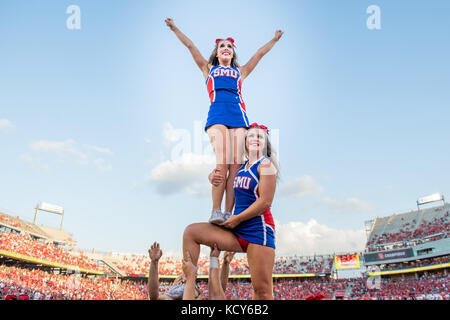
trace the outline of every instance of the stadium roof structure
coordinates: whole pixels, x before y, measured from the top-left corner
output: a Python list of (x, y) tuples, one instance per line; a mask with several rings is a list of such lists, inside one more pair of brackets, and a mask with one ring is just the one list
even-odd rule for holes
[(64, 243), (77, 243), (72, 239), (72, 235), (67, 232), (63, 230), (42, 226), (38, 226), (38, 228), (39, 228), (47, 234), (51, 240)]
[(77, 243), (73, 238), (71, 234), (64, 230), (51, 228), (52, 227), (41, 226), (31, 223), (17, 217), (13, 217), (4, 213), (0, 213), (0, 225), (19, 232), (24, 232), (29, 234), (32, 236), (56, 243), (73, 247), (76, 246)]

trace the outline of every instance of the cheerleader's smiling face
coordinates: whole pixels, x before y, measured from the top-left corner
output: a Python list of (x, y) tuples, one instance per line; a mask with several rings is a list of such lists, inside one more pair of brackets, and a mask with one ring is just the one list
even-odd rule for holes
[(218, 43), (217, 52), (217, 58), (222, 61), (231, 61), (232, 57), (233, 59), (234, 53), (233, 44), (228, 40), (223, 40)]
[(249, 129), (247, 133), (246, 142), (246, 148), (248, 151), (248, 153), (258, 153), (258, 155), (262, 155), (263, 151), (266, 146), (266, 133), (263, 129), (257, 128), (253, 128), (255, 129)]

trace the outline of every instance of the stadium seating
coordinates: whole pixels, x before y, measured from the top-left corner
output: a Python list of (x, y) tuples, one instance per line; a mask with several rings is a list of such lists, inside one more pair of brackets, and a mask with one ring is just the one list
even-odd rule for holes
[(400, 248), (416, 244), (415, 240), (424, 240), (431, 241), (450, 236), (450, 221), (449, 204), (444, 206), (425, 209), (397, 215), (395, 214), (388, 217), (377, 218), (374, 223), (366, 245), (367, 251), (375, 251), (384, 250), (388, 247), (390, 249)]
[[(136, 276), (135, 281), (111, 278), (83, 277), (52, 273), (37, 269), (32, 270), (14, 266), (0, 265), (0, 299), (32, 300), (53, 299), (89, 300), (148, 299), (148, 290), (145, 276), (149, 271), (150, 260), (147, 254), (123, 254), (115, 253), (110, 256), (107, 264), (121, 271), (122, 276)], [(281, 300), (354, 299), (375, 299), (380, 300), (403, 299), (449, 299), (449, 274), (437, 272), (430, 274), (423, 274), (417, 279), (412, 278), (400, 279), (382, 278), (378, 288), (370, 288), (364, 278), (334, 280), (329, 277), (287, 278), (275, 278), (273, 283), (274, 297)], [(97, 263), (98, 258), (79, 250), (68, 250), (55, 244), (49, 239), (57, 237), (71, 241), (63, 231), (45, 230), (24, 222), (17, 218), (0, 214), (0, 250), (57, 263), (92, 270), (106, 272), (110, 271), (102, 264)], [(450, 236), (449, 206), (444, 206), (376, 219), (367, 243), (367, 251), (382, 250), (408, 246), (417, 242), (431, 241)], [(318, 255), (310, 257), (292, 256), (276, 256), (273, 273), (286, 275), (299, 274), (331, 274), (334, 255)], [(252, 287), (249, 279), (230, 279), (227, 287), (226, 298), (232, 300), (252, 299)], [(376, 265), (383, 271), (436, 265), (450, 262), (450, 255), (393, 264)], [(182, 274), (182, 259), (164, 255), (159, 262), (159, 276)], [(247, 258), (237, 254), (230, 264), (230, 275), (250, 275)], [(198, 275), (208, 275), (210, 258), (201, 256), (198, 262)], [(198, 284), (208, 299), (208, 291), (207, 282), (201, 280)], [(162, 282), (160, 286), (160, 292), (164, 292), (170, 288), (170, 284)], [(44, 237), (39, 240), (31, 236), (38, 234)]]
[[(116, 279), (92, 278), (79, 277), (72, 275), (55, 274), (36, 269), (32, 270), (11, 266), (0, 266), (0, 299), (61, 300), (148, 300), (148, 290), (146, 282), (135, 282)], [(280, 300), (310, 300), (319, 297), (326, 300), (333, 299), (337, 293), (342, 292), (344, 299), (365, 300), (369, 299), (380, 300), (421, 299), (443, 299), (447, 300), (450, 298), (448, 288), (450, 284), (450, 276), (445, 274), (422, 275), (419, 279), (402, 279), (398, 280), (382, 279), (379, 288), (369, 288), (366, 283), (367, 279), (343, 279), (339, 280), (327, 279), (283, 279), (275, 280), (273, 286), (274, 298)], [(225, 296), (229, 300), (247, 300), (252, 298), (252, 290), (251, 283), (238, 280), (229, 280)], [(205, 299), (209, 299), (207, 282), (199, 282), (199, 286), (203, 293)], [(168, 290), (171, 285), (162, 283), (159, 288), (161, 293)]]
[(27, 234), (18, 234), (11, 232), (8, 233), (0, 232), (0, 249), (12, 253), (19, 254), (56, 263), (97, 271), (106, 271), (105, 268), (95, 263), (82, 254), (74, 255), (60, 247), (56, 247), (52, 242), (46, 243), (42, 243), (38, 240), (34, 240)]
[[(274, 268), (274, 274), (280, 274), (316, 273), (330, 273), (333, 261), (333, 256), (328, 255), (326, 256), (302, 257), (276, 257)], [(128, 275), (140, 275), (148, 273), (150, 261), (147, 256), (139, 255), (123, 255), (115, 254), (117, 268), (123, 271)], [(162, 257), (159, 264), (159, 275), (175, 275), (182, 273), (182, 265), (181, 258), (166, 257)], [(247, 259), (246, 257), (235, 257), (230, 265), (230, 275), (246, 275), (250, 274)], [(198, 263), (199, 268), (198, 275), (208, 275), (209, 269), (209, 257), (200, 257)]]
[(148, 287), (143, 283), (139, 283), (113, 279), (93, 278), (80, 277), (73, 275), (59, 275), (35, 269), (31, 270), (16, 267), (0, 266), (0, 299), (10, 295), (26, 295), (32, 300), (132, 300), (136, 299), (143, 300), (148, 298)]
[(376, 265), (376, 268), (380, 270), (380, 271), (393, 270), (398, 270), (412, 268), (422, 267), (427, 266), (431, 266), (440, 264), (449, 263), (450, 261), (450, 257), (448, 254), (447, 256), (437, 257), (426, 259), (410, 261), (406, 262), (386, 264)]
[(364, 280), (358, 279), (352, 281), (352, 291), (349, 299), (360, 300), (393, 300), (416, 299), (424, 299), (424, 296), (429, 295), (436, 295), (440, 296), (442, 300), (447, 300), (450, 298), (448, 288), (450, 284), (450, 277), (447, 275), (441, 275), (436, 274), (432, 275), (425, 275), (417, 279), (399, 279), (395, 280), (391, 279), (381, 279), (380, 288), (375, 288), (369, 289)]

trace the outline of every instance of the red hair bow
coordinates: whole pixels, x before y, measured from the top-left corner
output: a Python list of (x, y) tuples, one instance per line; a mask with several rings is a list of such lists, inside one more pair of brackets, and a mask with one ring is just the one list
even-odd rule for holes
[(234, 44), (234, 39), (230, 37), (229, 37), (225, 39), (218, 38), (217, 40), (216, 38), (216, 45), (219, 41), (226, 40), (227, 40), (231, 42), (234, 48), (235, 47), (237, 46)]
[(256, 123), (252, 123), (249, 127), (249, 129), (256, 127), (261, 129), (265, 130), (268, 135), (269, 133), (269, 131), (267, 127), (263, 125), (260, 125)]

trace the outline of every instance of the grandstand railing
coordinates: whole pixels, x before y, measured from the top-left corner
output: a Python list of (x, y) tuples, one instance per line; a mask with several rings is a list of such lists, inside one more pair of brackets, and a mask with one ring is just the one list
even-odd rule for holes
[(389, 275), (407, 273), (415, 272), (419, 272), (438, 269), (448, 268), (450, 267), (450, 263), (442, 263), (444, 264), (431, 265), (427, 266), (410, 268), (404, 269), (389, 270), (370, 272), (367, 274), (370, 276), (376, 276)]
[(20, 260), (22, 260), (35, 263), (37, 264), (41, 264), (54, 267), (59, 268), (70, 270), (78, 271), (82, 273), (101, 275), (102, 275), (106, 274), (102, 271), (91, 270), (78, 267), (79, 266), (74, 266), (62, 264), (50, 261), (32, 257), (16, 253), (10, 252), (3, 250), (0, 249), (0, 255)]

